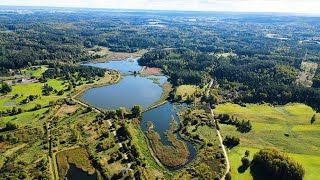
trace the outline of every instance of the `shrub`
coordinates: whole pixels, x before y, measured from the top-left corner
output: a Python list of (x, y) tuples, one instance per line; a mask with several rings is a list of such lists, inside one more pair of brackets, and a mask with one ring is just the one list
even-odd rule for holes
[(238, 137), (232, 136), (226, 136), (223, 142), (223, 144), (229, 148), (231, 148), (238, 145), (240, 143), (240, 139)]
[(231, 178), (232, 180), (231, 175), (229, 171), (226, 175), (225, 180), (231, 180)]
[(242, 165), (242, 166), (247, 167), (250, 165), (250, 159), (248, 157), (244, 157), (241, 159)]

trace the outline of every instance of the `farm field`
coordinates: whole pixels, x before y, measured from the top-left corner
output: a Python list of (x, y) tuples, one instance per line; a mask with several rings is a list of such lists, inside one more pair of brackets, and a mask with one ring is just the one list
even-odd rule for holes
[[(230, 154), (231, 171), (234, 179), (252, 179), (248, 169), (245, 173), (238, 173), (237, 169), (241, 164), (241, 159), (244, 155), (245, 150), (249, 150), (251, 152), (251, 156), (260, 149), (265, 148), (275, 148), (287, 153), (294, 159), (302, 164), (306, 171), (305, 178), (308, 179), (313, 179), (320, 175), (313, 169), (320, 168), (319, 158), (320, 156), (320, 139), (320, 124), (318, 116), (320, 116), (311, 108), (303, 104), (288, 104), (284, 106), (273, 107), (268, 105), (262, 105), (246, 104), (246, 108), (239, 105), (227, 103), (227, 104), (218, 105), (214, 111), (217, 114), (228, 114), (239, 120), (249, 120), (252, 124), (252, 130), (247, 133), (239, 133), (234, 126), (222, 124), (219, 125), (223, 136), (232, 135), (240, 138), (240, 145), (231, 149), (229, 154)], [(316, 121), (312, 124), (309, 122), (314, 114), (316, 114)]]

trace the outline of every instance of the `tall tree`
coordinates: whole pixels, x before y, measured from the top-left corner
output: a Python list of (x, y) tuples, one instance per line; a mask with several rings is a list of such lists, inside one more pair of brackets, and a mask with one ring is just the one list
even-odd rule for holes
[(132, 109), (131, 108), (132, 114), (136, 117), (140, 117), (142, 113), (142, 107), (139, 105), (134, 105)]

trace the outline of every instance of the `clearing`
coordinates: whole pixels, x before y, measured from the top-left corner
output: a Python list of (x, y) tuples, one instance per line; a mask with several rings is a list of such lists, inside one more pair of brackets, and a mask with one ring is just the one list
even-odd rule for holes
[(299, 74), (297, 79), (296, 82), (298, 85), (302, 85), (307, 87), (311, 87), (313, 83), (313, 79), (315, 75), (318, 65), (317, 63), (311, 62), (302, 62), (301, 65)]

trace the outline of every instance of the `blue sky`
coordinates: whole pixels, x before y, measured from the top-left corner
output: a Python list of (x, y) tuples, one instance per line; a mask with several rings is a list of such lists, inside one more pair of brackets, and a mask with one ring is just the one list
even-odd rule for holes
[(301, 13), (320, 14), (320, 0), (0, 0), (0, 5), (13, 5), (36, 6), (45, 6), (68, 7), (78, 7), (101, 8), (146, 9), (176, 10), (184, 10), (207, 11), (229, 11), (252, 12), (288, 12)]

